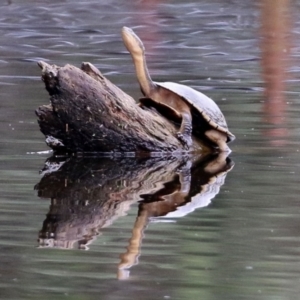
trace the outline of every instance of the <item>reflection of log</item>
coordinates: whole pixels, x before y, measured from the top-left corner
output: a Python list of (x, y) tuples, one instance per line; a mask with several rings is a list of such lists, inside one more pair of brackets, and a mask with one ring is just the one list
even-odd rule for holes
[[(84, 62), (81, 70), (68, 64), (64, 67), (51, 66), (41, 61), (39, 65), (42, 69), (42, 77), (50, 96), (50, 105), (39, 107), (36, 111), (41, 131), (46, 137), (47, 145), (56, 150), (62, 150), (70, 152), (106, 152), (110, 151), (123, 152), (145, 152), (153, 151), (166, 152), (183, 151), (182, 145), (175, 136), (179, 127), (152, 110), (145, 110), (139, 107), (132, 98), (123, 92), (110, 82), (92, 65)], [(203, 145), (195, 139), (191, 150), (198, 150), (203, 149)]]
[(169, 181), (176, 172), (178, 167), (182, 162), (172, 158), (162, 160), (158, 158), (146, 159), (123, 158), (117, 159), (104, 158), (79, 160), (74, 158), (64, 162), (51, 159), (47, 162), (46, 167), (42, 172), (43, 176), (35, 188), (38, 192), (39, 197), (51, 199), (50, 209), (40, 234), (40, 245), (45, 246), (65, 248), (73, 248), (76, 242), (79, 248), (83, 248), (99, 234), (100, 229), (109, 225), (117, 218), (125, 214), (131, 204), (140, 200), (139, 194), (151, 193), (154, 187), (162, 182)]

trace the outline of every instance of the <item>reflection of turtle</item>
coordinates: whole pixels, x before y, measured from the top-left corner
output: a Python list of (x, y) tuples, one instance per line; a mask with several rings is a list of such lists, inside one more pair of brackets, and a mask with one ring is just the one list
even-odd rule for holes
[(139, 212), (145, 209), (148, 213), (148, 218), (155, 222), (165, 218), (182, 217), (190, 213), (196, 209), (208, 206), (213, 198), (218, 194), (221, 187), (224, 183), (227, 173), (231, 171), (234, 166), (234, 162), (229, 159), (226, 152), (221, 152), (216, 154), (202, 157), (198, 160), (194, 161), (188, 159), (182, 162), (176, 173), (180, 176), (174, 176), (173, 180), (165, 183), (157, 190), (148, 194), (141, 194), (140, 197), (142, 200), (139, 207)]
[[(166, 166), (168, 169), (168, 177), (163, 176), (159, 178), (145, 194), (139, 193), (140, 200), (138, 208), (138, 213), (126, 252), (120, 255), (121, 260), (119, 264), (118, 279), (127, 279), (129, 276), (129, 269), (138, 263), (138, 258), (141, 254), (142, 240), (145, 236), (144, 231), (149, 223), (166, 222), (175, 222), (174, 218), (184, 217), (196, 209), (207, 206), (218, 193), (224, 182), (227, 173), (233, 168), (234, 164), (227, 156), (228, 153), (222, 152), (213, 155), (203, 156), (194, 156), (189, 159), (184, 159), (180, 167), (175, 174), (175, 170), (171, 168), (172, 164)], [(147, 180), (154, 177), (150, 173), (147, 173)]]
[(197, 135), (203, 134), (212, 142), (219, 147), (220, 151), (228, 151), (229, 149), (226, 143), (232, 141), (235, 137), (228, 129), (226, 121), (221, 111), (214, 101), (203, 94), (189, 87), (180, 84), (169, 82), (160, 83), (152, 81), (146, 65), (144, 45), (137, 35), (129, 28), (123, 26), (122, 33), (122, 37), (125, 45), (133, 59), (135, 66), (137, 77), (143, 93), (147, 97), (141, 100), (142, 105), (150, 101), (150, 105), (166, 108), (170, 110), (170, 114), (177, 119), (181, 119), (180, 131), (176, 134), (178, 138), (186, 148), (190, 147), (192, 143), (191, 135), (192, 131)]
[[(200, 165), (194, 164), (191, 170), (190, 178), (186, 177), (187, 170), (183, 169), (184, 173), (181, 176), (180, 181), (181, 185), (190, 187), (185, 197), (186, 202), (179, 205), (175, 209), (170, 211), (164, 215), (152, 218), (151, 221), (158, 222), (166, 218), (180, 218), (185, 216), (197, 209), (207, 207), (211, 203), (212, 199), (216, 197), (225, 181), (228, 172), (232, 170), (234, 166), (234, 162), (227, 157), (226, 153), (223, 152), (216, 155), (209, 157), (207, 162), (202, 161)], [(178, 199), (176, 199), (176, 200), (178, 204)]]

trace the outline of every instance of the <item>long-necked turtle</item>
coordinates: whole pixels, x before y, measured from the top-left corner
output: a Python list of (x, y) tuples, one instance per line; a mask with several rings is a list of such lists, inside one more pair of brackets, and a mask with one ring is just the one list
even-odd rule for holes
[(170, 110), (174, 116), (181, 119), (181, 125), (177, 137), (187, 149), (192, 145), (191, 133), (193, 132), (196, 136), (203, 134), (214, 144), (218, 147), (220, 151), (230, 151), (226, 143), (235, 139), (235, 137), (229, 130), (224, 116), (215, 102), (205, 95), (187, 86), (171, 82), (156, 82), (152, 81), (147, 68), (145, 56), (145, 49), (143, 44), (139, 37), (135, 34), (133, 30), (127, 27), (122, 27), (122, 35), (123, 41), (127, 49), (131, 54), (135, 67), (137, 78), (141, 88), (142, 92), (146, 98), (140, 99), (141, 103), (149, 102), (155, 106), (161, 106)]

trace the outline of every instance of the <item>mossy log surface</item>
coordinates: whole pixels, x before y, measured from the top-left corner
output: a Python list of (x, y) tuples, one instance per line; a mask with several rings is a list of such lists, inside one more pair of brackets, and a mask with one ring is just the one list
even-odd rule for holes
[[(171, 153), (181, 153), (186, 151), (176, 136), (179, 127), (154, 110), (144, 109), (139, 106), (136, 101), (113, 84), (107, 79), (90, 63), (83, 63), (80, 69), (71, 65), (60, 67), (43, 62), (39, 62), (42, 72), (42, 79), (50, 96), (50, 104), (39, 107), (36, 111), (41, 132), (45, 135), (47, 145), (56, 151), (65, 151), (73, 153), (84, 152), (131, 152), (138, 153), (142, 152)], [(193, 144), (189, 151), (202, 151), (207, 150), (199, 140), (194, 139)]]

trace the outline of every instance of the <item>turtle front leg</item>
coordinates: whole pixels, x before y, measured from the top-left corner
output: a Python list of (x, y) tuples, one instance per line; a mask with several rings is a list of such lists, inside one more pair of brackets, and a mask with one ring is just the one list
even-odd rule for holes
[(191, 136), (192, 132), (192, 118), (190, 112), (182, 112), (181, 117), (182, 115), (182, 120), (179, 132), (176, 133), (177, 137), (183, 145), (184, 147), (187, 151), (192, 144), (192, 140)]

